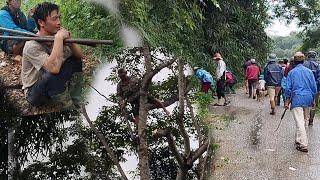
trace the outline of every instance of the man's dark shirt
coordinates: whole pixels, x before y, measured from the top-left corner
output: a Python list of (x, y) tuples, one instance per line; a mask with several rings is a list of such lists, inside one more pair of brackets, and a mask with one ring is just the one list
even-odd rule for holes
[(136, 78), (132, 77), (129, 77), (129, 79), (127, 83), (125, 83), (122, 81), (119, 82), (117, 86), (117, 95), (124, 99), (125, 99), (129, 102), (132, 102), (139, 97), (139, 91), (141, 86), (140, 84), (140, 80)]

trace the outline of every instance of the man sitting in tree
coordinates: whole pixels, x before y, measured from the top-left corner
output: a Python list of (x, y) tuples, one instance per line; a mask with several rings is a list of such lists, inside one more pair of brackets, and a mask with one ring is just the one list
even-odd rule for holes
[[(133, 114), (135, 119), (135, 123), (138, 124), (139, 120), (139, 116), (140, 96), (140, 90), (141, 84), (140, 80), (134, 77), (131, 77), (127, 75), (127, 71), (125, 69), (121, 68), (118, 71), (118, 75), (120, 79), (120, 81), (117, 86), (117, 96), (121, 97), (119, 102), (121, 111), (123, 111), (127, 101), (131, 104)], [(148, 103), (155, 104), (158, 108), (162, 108), (168, 116), (170, 116), (170, 112), (166, 109), (161, 101), (148, 94), (147, 95)]]
[(33, 16), (39, 30), (38, 36), (54, 36), (54, 43), (45, 43), (34, 41), (27, 41), (23, 50), (22, 70), (21, 74), (23, 86), (28, 102), (33, 106), (39, 106), (44, 105), (52, 101), (60, 103), (63, 110), (79, 104), (81, 100), (82, 68), (82, 59), (83, 55), (80, 47), (75, 43), (64, 45), (64, 39), (72, 38), (70, 32), (61, 27), (60, 19), (61, 17), (58, 6), (52, 3), (45, 2), (38, 5), (36, 8)]

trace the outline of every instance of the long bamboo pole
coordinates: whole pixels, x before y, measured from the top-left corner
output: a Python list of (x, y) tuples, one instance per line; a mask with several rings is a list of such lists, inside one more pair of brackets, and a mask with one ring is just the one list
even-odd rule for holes
[[(64, 42), (67, 43), (75, 43), (83, 45), (94, 46), (98, 45), (99, 44), (105, 44), (109, 45), (113, 43), (113, 41), (111, 40), (103, 40), (85, 39), (65, 39)], [(0, 36), (0, 40), (16, 40), (25, 41), (34, 40), (40, 42), (53, 42), (54, 40), (54, 38), (50, 37), (33, 37), (15, 36)]]
[(0, 27), (0, 32), (9, 32), (7, 33), (12, 34), (26, 36), (32, 37), (36, 37), (39, 35), (29, 32), (24, 32), (16, 30), (6, 28)]
[[(0, 36), (0, 40), (18, 40), (22, 41), (35, 40), (39, 42), (52, 42), (54, 41), (54, 37), (53, 36), (49, 36), (39, 37), (37, 35), (30, 32), (23, 32), (15, 30), (4, 28), (0, 27), (0, 32), (8, 32), (9, 34), (22, 35), (20, 36), (3, 36), (5, 35)], [(74, 43), (91, 46), (95, 46), (99, 44), (105, 44), (109, 45), (113, 43), (113, 41), (111, 40), (104, 40), (86, 39), (67, 39), (63, 42), (68, 43)]]

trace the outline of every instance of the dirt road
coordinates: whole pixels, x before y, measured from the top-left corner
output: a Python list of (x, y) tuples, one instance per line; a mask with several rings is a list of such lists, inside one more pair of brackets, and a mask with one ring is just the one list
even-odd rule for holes
[(210, 179), (227, 180), (270, 180), (320, 180), (320, 122), (319, 117), (316, 117), (313, 127), (307, 127), (307, 131), (309, 140), (309, 152), (305, 153), (297, 151), (294, 144), (295, 132), (295, 124), (291, 110), (287, 112), (278, 131), (274, 132), (278, 124), (284, 107), (277, 107), (277, 112), (275, 116), (269, 114), (270, 110), (268, 97), (261, 103), (247, 97), (243, 90), (239, 90), (236, 95), (231, 95), (231, 99), (232, 103), (227, 107), (220, 107), (212, 106), (210, 112), (217, 115), (228, 114), (224, 119), (226, 123), (222, 126), (216, 123), (215, 138), (220, 147), (217, 151), (215, 159), (215, 171)]

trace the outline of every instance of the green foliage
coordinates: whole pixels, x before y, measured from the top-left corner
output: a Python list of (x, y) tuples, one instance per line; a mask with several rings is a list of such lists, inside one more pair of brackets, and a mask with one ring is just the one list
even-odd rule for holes
[(301, 48), (301, 49), (303, 52), (307, 52), (309, 50), (314, 50), (318, 52), (319, 54), (320, 50), (320, 28), (316, 29), (311, 29), (307, 31), (305, 35), (303, 40), (303, 44)]
[(204, 119), (208, 113), (209, 111), (209, 105), (213, 102), (213, 98), (212, 98), (211, 94), (208, 93), (198, 92), (195, 95), (195, 100), (198, 107), (198, 112), (197, 112), (200, 119)]
[(320, 41), (319, 37), (320, 13), (320, 1), (316, 0), (281, 0), (277, 7), (275, 9), (275, 13), (277, 17), (280, 17), (285, 18), (289, 21), (291, 21), (296, 18), (299, 20), (299, 26), (304, 27), (304, 32), (302, 32), (303, 42), (303, 46), (302, 44), (301, 50), (305, 52), (311, 49), (314, 50), (320, 50), (320, 46), (319, 45)]
[(273, 38), (274, 44), (274, 49), (273, 53), (275, 53), (276, 54), (278, 58), (288, 58), (292, 57), (295, 52), (299, 50), (302, 44), (301, 38), (297, 35), (299, 34), (294, 33), (287, 37), (275, 37)]

